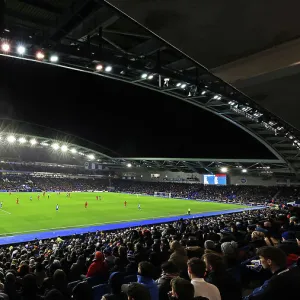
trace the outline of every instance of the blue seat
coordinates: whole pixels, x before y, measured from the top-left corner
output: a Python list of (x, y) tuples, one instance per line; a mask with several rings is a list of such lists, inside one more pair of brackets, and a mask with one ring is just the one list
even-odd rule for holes
[(102, 296), (110, 292), (110, 290), (109, 285), (105, 284), (99, 284), (101, 285), (97, 285), (92, 288), (93, 294), (93, 300), (99, 300), (103, 297)]
[(80, 280), (76, 280), (78, 281), (75, 281), (68, 283), (67, 287), (68, 291), (72, 293), (73, 288), (79, 283), (82, 281)]
[(96, 276), (92, 277), (89, 277), (86, 279), (89, 285), (91, 285), (93, 287), (97, 285), (106, 283), (108, 281), (102, 276)]

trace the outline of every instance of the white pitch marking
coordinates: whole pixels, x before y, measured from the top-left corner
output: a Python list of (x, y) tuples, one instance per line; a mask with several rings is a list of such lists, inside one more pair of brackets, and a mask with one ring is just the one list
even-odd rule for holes
[[(10, 236), (10, 234), (19, 234), (35, 232), (43, 231), (60, 230), (72, 228), (76, 229), (77, 228), (81, 227), (98, 226), (96, 225), (112, 224), (125, 222), (134, 221), (138, 221), (149, 220), (151, 219), (140, 218), (138, 219), (131, 219), (107, 222), (89, 224), (77, 225), (72, 226), (62, 227), (49, 228), (32, 230), (19, 232), (2, 233), (0, 236)], [(161, 218), (170, 217), (177, 217), (179, 218), (187, 215), (180, 215), (176, 214), (178, 215), (171, 215), (157, 216), (154, 218), (150, 218), (153, 220)], [(218, 212), (221, 210), (211, 210), (207, 212), (203, 212), (205, 213), (214, 212)], [(246, 208), (240, 208), (238, 212), (242, 211), (242, 210)], [(222, 211), (226, 212), (228, 210), (234, 210), (232, 209), (228, 209), (226, 210), (222, 210)], [(194, 214), (194, 215), (201, 214), (201, 212), (197, 213)], [(193, 215), (193, 214), (190, 216), (192, 219)]]
[(0, 209), (0, 211), (2, 211), (7, 214), (11, 214), (11, 213), (2, 209)]

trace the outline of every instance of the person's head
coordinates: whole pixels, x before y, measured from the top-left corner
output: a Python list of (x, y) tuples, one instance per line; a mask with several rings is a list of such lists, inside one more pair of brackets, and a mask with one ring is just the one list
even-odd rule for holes
[(206, 270), (206, 265), (204, 261), (199, 258), (192, 258), (187, 262), (189, 278), (190, 277), (191, 279), (196, 278), (204, 278), (204, 277)]
[(132, 283), (128, 284), (123, 284), (121, 290), (127, 295), (128, 299), (129, 300), (151, 300), (151, 296), (149, 291), (146, 287), (145, 285), (138, 283)]
[(282, 235), (282, 241), (293, 240), (295, 240), (295, 232), (291, 231), (285, 231), (287, 232), (283, 232)]
[(264, 269), (270, 269), (272, 273), (273, 273), (279, 269), (282, 269), (286, 267), (286, 255), (281, 249), (271, 246), (266, 246), (258, 249), (257, 254), (260, 258), (261, 264)]
[(179, 271), (177, 267), (173, 262), (169, 261), (166, 262), (161, 265), (161, 266), (163, 273), (167, 274), (171, 274), (175, 275), (179, 274)]
[(45, 300), (64, 300), (64, 297), (61, 292), (55, 289), (53, 289), (48, 292), (47, 293), (44, 299)]
[(109, 280), (108, 282), (110, 287), (113, 294), (119, 294), (121, 292), (121, 288), (123, 281), (123, 274), (119, 272), (115, 272), (110, 275)]
[(152, 278), (153, 274), (153, 266), (150, 262), (144, 261), (143, 261), (139, 263), (138, 267), (138, 271), (139, 275), (149, 278)]
[(103, 256), (102, 252), (98, 251), (96, 251), (95, 256), (95, 260), (99, 261), (103, 261), (104, 260), (104, 256)]
[(171, 292), (170, 292), (172, 297), (178, 300), (190, 300), (194, 299), (194, 287), (189, 281), (179, 277), (177, 277), (171, 280)]
[(222, 257), (220, 255), (213, 253), (205, 253), (202, 257), (202, 259), (205, 263), (206, 267), (206, 271), (210, 272), (213, 271), (217, 271), (222, 270), (225, 268)]

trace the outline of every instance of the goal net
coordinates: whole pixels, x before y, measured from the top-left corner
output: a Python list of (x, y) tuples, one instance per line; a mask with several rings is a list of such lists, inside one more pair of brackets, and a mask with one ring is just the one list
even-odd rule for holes
[(170, 198), (171, 198), (171, 193), (161, 192), (154, 192), (154, 197)]

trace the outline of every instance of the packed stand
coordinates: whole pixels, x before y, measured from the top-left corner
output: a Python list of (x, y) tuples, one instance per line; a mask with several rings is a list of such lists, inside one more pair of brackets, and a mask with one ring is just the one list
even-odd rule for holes
[(205, 218), (182, 220), (172, 223), (106, 232), (99, 232), (50, 240), (37, 240), (24, 244), (0, 247), (0, 299), (20, 300), (43, 299), (107, 300), (166, 300), (170, 299), (187, 300), (236, 300), (240, 299), (249, 300), (291, 299), (300, 294), (300, 267), (298, 263), (300, 252), (300, 230), (299, 215), (295, 207), (279, 211), (265, 209)]

